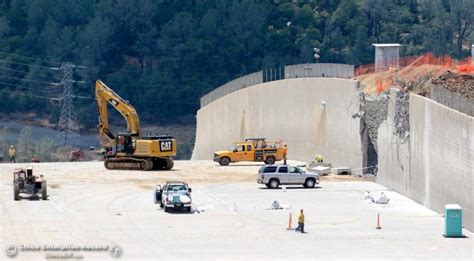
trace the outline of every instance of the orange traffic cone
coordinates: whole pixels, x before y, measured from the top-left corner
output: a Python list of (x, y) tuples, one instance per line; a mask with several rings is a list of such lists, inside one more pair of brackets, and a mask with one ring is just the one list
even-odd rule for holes
[(292, 226), (292, 214), (290, 211), (289, 216), (289, 220), (287, 230), (294, 230), (294, 228)]
[(377, 218), (377, 224), (376, 229), (381, 229), (380, 222), (380, 214), (378, 211)]

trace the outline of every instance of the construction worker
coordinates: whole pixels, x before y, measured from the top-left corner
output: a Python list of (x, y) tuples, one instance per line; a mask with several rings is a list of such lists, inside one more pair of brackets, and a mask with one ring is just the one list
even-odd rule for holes
[(8, 154), (9, 152), (10, 162), (12, 162), (16, 163), (16, 150), (14, 146), (12, 145), (11, 145)]
[(284, 165), (288, 164), (287, 163), (287, 158), (288, 150), (287, 145), (288, 144), (284, 143), (283, 154)]
[(298, 217), (298, 226), (295, 230), (295, 232), (301, 231), (301, 233), (305, 233), (304, 231), (304, 227), (305, 217), (303, 211), (303, 209), (301, 209), (299, 214)]
[(316, 154), (315, 159), (316, 162), (319, 163), (323, 163), (323, 156), (319, 154)]

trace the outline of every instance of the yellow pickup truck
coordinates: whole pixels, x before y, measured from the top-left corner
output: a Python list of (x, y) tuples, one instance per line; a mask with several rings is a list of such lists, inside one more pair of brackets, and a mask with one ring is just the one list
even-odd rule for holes
[(237, 142), (233, 144), (229, 150), (218, 151), (214, 153), (214, 161), (219, 163), (220, 165), (225, 166), (229, 165), (229, 163), (243, 161), (264, 162), (267, 164), (273, 164), (277, 161), (283, 160), (284, 156), (284, 147), (282, 146), (283, 142), (268, 142), (263, 138), (253, 138), (249, 139), (246, 139), (245, 142)]

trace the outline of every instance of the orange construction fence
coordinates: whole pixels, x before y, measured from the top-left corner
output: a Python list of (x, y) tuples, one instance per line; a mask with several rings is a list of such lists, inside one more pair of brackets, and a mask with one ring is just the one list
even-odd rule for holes
[[(446, 68), (450, 68), (457, 71), (461, 73), (474, 73), (474, 64), (472, 64), (471, 56), (461, 60), (456, 60), (451, 57), (447, 55), (435, 57), (432, 53), (426, 53), (419, 56), (414, 56), (404, 57), (399, 59), (399, 68), (402, 68), (412, 66), (419, 66), (427, 64), (432, 65), (440, 65)], [(357, 76), (375, 72), (375, 64), (366, 64), (364, 65), (360, 65), (355, 68), (355, 76)]]

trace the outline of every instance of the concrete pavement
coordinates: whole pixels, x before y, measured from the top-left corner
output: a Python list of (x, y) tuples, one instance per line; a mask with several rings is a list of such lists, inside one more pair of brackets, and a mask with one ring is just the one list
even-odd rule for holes
[[(191, 171), (197, 167), (194, 162), (177, 162), (176, 172), (106, 172), (100, 163), (83, 163), (45, 164), (40, 167), (48, 180), (47, 172), (51, 172), (49, 186), (49, 201), (13, 200), (10, 173), (4, 170), (13, 167), (8, 164), (2, 165), (0, 190), (0, 246), (2, 250), (17, 248), (16, 260), (41, 260), (49, 256), (60, 255), (88, 260), (114, 260), (118, 251), (122, 260), (251, 259), (257, 259), (388, 260), (473, 260), (473, 233), (463, 230), (467, 238), (453, 239), (443, 237), (443, 219), (440, 215), (401, 195), (373, 182), (333, 181), (322, 181), (319, 187), (312, 189), (304, 189), (298, 186), (275, 190), (270, 190), (246, 178), (242, 181), (237, 180), (200, 182), (196, 181), (188, 182), (193, 189), (193, 201), (203, 211), (199, 214), (166, 213), (153, 203), (153, 188), (156, 184), (154, 178), (165, 176), (170, 179), (196, 180), (201, 173)], [(289, 213), (293, 212), (293, 226), (296, 226), (296, 213), (301, 207), (306, 211), (306, 235), (286, 230)], [(363, 193), (369, 189), (374, 195), (384, 190), (390, 199), (390, 205), (367, 204), (363, 202)], [(259, 165), (240, 167), (226, 167), (237, 176), (253, 178)], [(292, 208), (283, 210), (268, 210), (274, 199)], [(214, 175), (226, 170), (209, 162), (197, 162), (206, 165)], [(381, 214), (381, 230), (375, 230), (377, 213)], [(65, 250), (44, 250), (43, 246), (70, 248)], [(61, 170), (62, 166), (77, 169), (73, 174)], [(8, 257), (0, 252), (0, 261)], [(23, 245), (31, 250), (21, 249)]]

